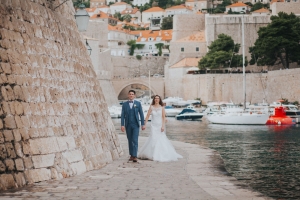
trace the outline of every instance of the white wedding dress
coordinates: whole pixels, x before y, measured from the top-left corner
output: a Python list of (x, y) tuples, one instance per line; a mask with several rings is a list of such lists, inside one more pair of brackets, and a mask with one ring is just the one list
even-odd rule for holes
[(162, 121), (162, 107), (156, 108), (152, 106), (151, 107), (152, 111), (151, 126), (151, 131), (150, 135), (145, 143), (138, 153), (138, 157), (141, 159), (149, 159), (154, 161), (165, 162), (172, 161), (176, 161), (179, 159), (177, 158), (182, 158), (182, 156), (178, 154), (175, 150), (173, 146), (166, 136), (165, 131), (161, 133)]

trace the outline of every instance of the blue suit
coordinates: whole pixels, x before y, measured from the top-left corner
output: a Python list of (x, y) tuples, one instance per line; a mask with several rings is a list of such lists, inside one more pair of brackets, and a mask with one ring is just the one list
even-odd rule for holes
[(134, 101), (133, 104), (132, 108), (130, 108), (129, 101), (123, 103), (122, 107), (121, 118), (121, 126), (125, 126), (128, 142), (129, 150), (129, 154), (134, 157), (137, 157), (138, 146), (138, 142), (139, 130), (140, 126), (139, 119), (141, 119), (141, 125), (144, 125), (144, 116), (142, 108), (141, 103), (137, 101)]

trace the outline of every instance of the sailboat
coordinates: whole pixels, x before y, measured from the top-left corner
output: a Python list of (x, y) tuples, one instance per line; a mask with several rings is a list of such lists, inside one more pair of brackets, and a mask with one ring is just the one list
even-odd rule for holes
[(242, 42), (243, 64), (243, 98), (244, 102), (243, 104), (243, 108), (235, 107), (230, 107), (225, 110), (225, 111), (218, 113), (214, 113), (205, 117), (212, 123), (219, 124), (228, 124), (247, 125), (266, 124), (267, 121), (269, 117), (269, 113), (268, 112), (264, 112), (253, 110), (246, 109), (246, 84), (245, 63), (245, 52), (244, 31), (244, 15), (242, 15)]

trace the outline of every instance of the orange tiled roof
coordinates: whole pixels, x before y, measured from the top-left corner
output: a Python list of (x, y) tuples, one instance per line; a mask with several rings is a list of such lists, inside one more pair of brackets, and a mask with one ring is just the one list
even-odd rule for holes
[(200, 31), (200, 32), (191, 35), (180, 39), (175, 42), (206, 42), (205, 33), (204, 31)]
[(173, 6), (171, 7), (166, 9), (166, 10), (170, 10), (183, 9), (187, 9), (191, 10), (192, 9), (188, 6), (182, 5), (175, 5), (177, 6)]
[(140, 10), (137, 8), (129, 9), (131, 8), (127, 8), (121, 12), (122, 15), (127, 14), (134, 14), (138, 11)]
[(86, 8), (85, 10), (88, 12), (93, 12), (97, 9), (95, 8)]
[(149, 9), (142, 12), (158, 12), (163, 11), (165, 10), (159, 7), (153, 7)]
[(273, 0), (269, 3), (271, 4), (277, 2), (284, 2), (286, 0)]
[(108, 18), (117, 20), (119, 20), (115, 18), (111, 15), (101, 11), (99, 11), (99, 13), (93, 15), (89, 18), (92, 19), (100, 18), (104, 19)]
[(125, 5), (130, 5), (125, 2), (117, 2), (111, 5), (112, 6)]
[(99, 6), (98, 8), (109, 8), (109, 6), (105, 5), (101, 5), (103, 6)]
[(172, 38), (172, 34), (173, 30), (161, 30), (157, 31), (149, 30), (146, 30), (142, 31), (132, 31), (131, 34), (137, 35), (141, 35), (137, 40), (137, 42), (141, 42), (142, 38), (146, 38), (146, 40), (147, 42), (150, 37), (154, 39), (152, 40), (156, 40), (157, 37), (161, 37), (161, 41), (170, 41)]
[(174, 64), (175, 65), (170, 66), (170, 68), (175, 68), (190, 67), (194, 67), (198, 66), (198, 62), (202, 59), (200, 58), (185, 58), (181, 60)]
[(268, 9), (262, 8), (261, 9), (253, 11), (253, 13), (270, 13), (270, 11)]
[(226, 5), (226, 9), (228, 7), (228, 8), (233, 7), (246, 7), (244, 6), (250, 7), (242, 2), (238, 2), (231, 5), (227, 6)]
[(108, 30), (111, 31), (115, 31), (127, 33), (130, 33), (130, 30), (126, 29), (123, 29), (122, 26), (116, 25), (118, 26), (113, 26), (109, 24), (108, 25)]

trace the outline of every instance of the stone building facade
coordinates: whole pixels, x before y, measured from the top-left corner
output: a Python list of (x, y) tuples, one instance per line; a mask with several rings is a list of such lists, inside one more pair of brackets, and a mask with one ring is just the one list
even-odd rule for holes
[(123, 153), (107, 108), (103, 93), (85, 46), (77, 30), (72, 2), (68, 2), (53, 10), (61, 1), (36, 0), (1, 0), (0, 9), (0, 75), (1, 79), (0, 138), (0, 190), (23, 186), (31, 183), (53, 179), (59, 179), (80, 174), (87, 171), (100, 168), (118, 157)]
[(272, 2), (270, 6), (270, 7), (272, 11), (272, 15), (276, 15), (280, 12), (284, 12), (289, 14), (292, 13), (297, 14), (295, 15), (300, 15), (300, 0), (290, 0), (292, 1), (278, 2)]

